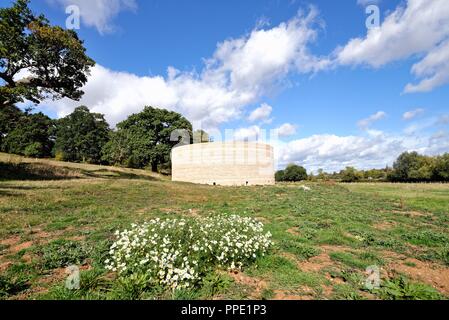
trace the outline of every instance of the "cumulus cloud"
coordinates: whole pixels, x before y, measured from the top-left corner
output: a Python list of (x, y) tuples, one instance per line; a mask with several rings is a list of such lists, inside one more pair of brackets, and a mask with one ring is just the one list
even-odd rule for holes
[(261, 140), (263, 138), (262, 135), (262, 129), (258, 126), (250, 126), (252, 127), (244, 128), (240, 128), (235, 131), (234, 136), (234, 140), (238, 141), (242, 141), (246, 140), (253, 141)]
[(85, 94), (79, 103), (66, 99), (56, 101), (47, 101), (45, 104), (57, 112), (59, 117), (71, 112), (78, 104), (85, 104), (96, 112), (104, 113), (108, 121), (113, 125), (135, 112), (139, 112), (145, 105), (152, 105), (180, 112), (195, 124), (199, 123), (202, 128), (214, 128), (223, 123), (239, 117), (245, 107), (256, 102), (284, 81), (289, 73), (304, 73), (315, 72), (324, 68), (330, 62), (326, 59), (309, 54), (308, 45), (315, 40), (319, 26), (316, 10), (312, 7), (308, 13), (300, 12), (288, 21), (268, 29), (255, 29), (248, 34), (236, 39), (229, 39), (218, 44), (216, 50), (210, 59), (205, 60), (205, 64), (200, 72), (186, 72), (169, 67), (167, 76), (138, 76), (130, 73), (114, 71), (100, 65), (95, 66), (84, 89)]
[(297, 126), (293, 125), (289, 123), (286, 123), (275, 129), (280, 137), (286, 137), (291, 136), (296, 134), (297, 130)]
[(95, 27), (100, 34), (108, 33), (115, 30), (112, 20), (122, 11), (127, 10), (134, 10), (137, 8), (137, 4), (135, 0), (46, 0), (49, 2), (59, 4), (65, 8), (69, 6), (74, 5), (79, 8), (82, 22), (89, 27)]
[(385, 118), (386, 117), (386, 113), (382, 111), (380, 111), (372, 115), (367, 118), (360, 120), (357, 124), (359, 128), (364, 130), (368, 129), (371, 125), (373, 123), (380, 120)]
[(367, 65), (378, 68), (392, 62), (415, 56), (424, 56), (424, 58), (413, 66), (412, 73), (421, 80), (418, 84), (409, 84), (404, 88), (405, 93), (418, 92), (426, 92), (449, 82), (449, 7), (446, 0), (407, 0), (406, 4), (399, 6), (387, 16), (379, 28), (370, 29), (365, 37), (351, 39), (345, 46), (339, 48), (335, 51), (337, 63), (341, 65)]
[(403, 119), (407, 121), (411, 120), (422, 114), (425, 110), (421, 108), (419, 108), (414, 110), (406, 112), (403, 115)]
[(263, 121), (261, 122), (267, 123), (272, 122), (270, 118), (273, 108), (269, 105), (265, 103), (263, 103), (260, 107), (252, 111), (248, 118), (249, 122)]
[(444, 130), (432, 135), (419, 134), (415, 136), (409, 136), (389, 134), (379, 131), (375, 131), (359, 136), (341, 136), (325, 134), (313, 136), (292, 141), (280, 147), (278, 151), (278, 166), (281, 168), (288, 164), (293, 162), (303, 165), (309, 170), (316, 172), (320, 168), (329, 172), (342, 170), (347, 166), (353, 166), (360, 169), (381, 168), (387, 165), (391, 166), (395, 160), (402, 152), (411, 151), (417, 151), (423, 154), (434, 155), (449, 151), (449, 133)]
[(417, 84), (407, 84), (404, 90), (406, 93), (423, 92), (428, 92), (441, 85), (449, 82), (449, 40), (429, 52), (423, 60), (413, 65), (412, 69), (412, 73), (419, 78), (425, 78)]

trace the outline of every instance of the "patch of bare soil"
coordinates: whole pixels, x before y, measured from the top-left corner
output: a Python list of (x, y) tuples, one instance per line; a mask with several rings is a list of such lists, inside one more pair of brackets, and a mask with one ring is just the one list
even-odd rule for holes
[[(408, 258), (407, 260), (397, 263), (393, 263), (388, 266), (389, 270), (394, 271), (405, 274), (409, 276), (413, 279), (424, 282), (432, 286), (437, 289), (444, 294), (447, 295), (449, 294), (449, 268), (440, 266), (433, 263), (427, 262), (423, 262), (419, 260), (412, 258)], [(406, 262), (410, 263), (410, 265), (403, 264)]]
[(324, 252), (329, 253), (339, 251), (346, 251), (355, 250), (352, 248), (347, 246), (339, 245), (321, 245), (320, 247)]
[(7, 261), (5, 262), (0, 262), (0, 272), (2, 272), (8, 269), (13, 263), (11, 261)]
[(395, 210), (388, 212), (390, 213), (399, 214), (411, 217), (423, 217), (432, 216), (432, 214), (418, 211), (408, 211)]
[(75, 241), (83, 241), (87, 238), (86, 237), (81, 235), (79, 236), (75, 236), (67, 238), (68, 240)]
[(267, 285), (265, 281), (260, 279), (247, 276), (242, 273), (238, 272), (231, 272), (230, 275), (234, 280), (236, 283), (251, 287), (252, 291), (249, 298), (252, 299), (259, 299), (264, 289), (265, 290), (267, 286)]
[(286, 231), (292, 235), (297, 236), (299, 236), (300, 235), (296, 227), (293, 227), (289, 229)]
[(317, 256), (313, 257), (306, 261), (302, 261), (298, 263), (298, 266), (301, 271), (308, 272), (318, 272), (324, 268), (333, 265), (334, 263), (326, 252), (323, 252)]
[(262, 222), (263, 224), (267, 224), (271, 222), (266, 218), (258, 216), (259, 217), (255, 217), (256, 220)]
[[(29, 241), (21, 242), (21, 237), (17, 235), (10, 237), (6, 239), (0, 240), (1, 245), (6, 247), (0, 255), (0, 272), (7, 270), (13, 263), (8, 260), (2, 261), (2, 258), (12, 254), (16, 254), (21, 251), (31, 248), (33, 245), (46, 243), (61, 236), (66, 232), (75, 230), (75, 228), (71, 227), (65, 229), (52, 232), (43, 231), (43, 229), (39, 227), (32, 229), (27, 233), (27, 237), (32, 239)], [(33, 255), (28, 252), (20, 258), (25, 262), (30, 263), (33, 259)], [(85, 236), (79, 235), (81, 236), (73, 236), (66, 239), (76, 241), (81, 241), (85, 240)]]
[(21, 240), (20, 236), (14, 236), (0, 241), (0, 245), (5, 246), (12, 246), (17, 245), (20, 241)]
[(275, 294), (273, 298), (273, 300), (313, 300), (314, 298), (312, 294), (291, 294), (291, 293), (280, 290), (275, 290), (274, 292)]
[(386, 221), (382, 221), (384, 222), (380, 222), (373, 225), (374, 228), (380, 230), (385, 231), (393, 229), (396, 225), (396, 223), (394, 222)]
[(27, 241), (29, 242), (20, 243), (22, 244), (15, 245), (9, 248), (9, 251), (12, 253), (17, 253), (21, 251), (29, 248), (33, 245), (33, 241)]
[(199, 215), (199, 211), (201, 210), (195, 209), (189, 209), (187, 212), (189, 216), (196, 217), (200, 216)]

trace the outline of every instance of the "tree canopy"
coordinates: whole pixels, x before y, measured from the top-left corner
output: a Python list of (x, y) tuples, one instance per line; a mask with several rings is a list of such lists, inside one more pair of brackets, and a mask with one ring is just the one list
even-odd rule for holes
[(31, 113), (31, 110), (22, 111), (14, 106), (5, 106), (0, 106), (0, 147), (1, 151), (11, 153), (32, 157), (50, 157), (54, 143), (53, 139), (54, 127), (54, 121), (47, 116), (41, 113)]
[(390, 174), (389, 179), (393, 181), (412, 182), (431, 181), (433, 177), (433, 172), (435, 163), (435, 159), (431, 157), (421, 155), (416, 152), (405, 152), (400, 155), (395, 162), (393, 166), (394, 171)]
[(276, 172), (275, 177), (276, 181), (282, 181), (295, 182), (305, 180), (307, 180), (308, 177), (306, 169), (304, 167), (296, 165), (297, 164), (289, 164), (286, 168), (285, 170), (281, 170)]
[(79, 162), (99, 163), (101, 161), (102, 149), (109, 139), (110, 128), (103, 115), (98, 113), (91, 113), (88, 108), (84, 106), (80, 106), (74, 110), (74, 112), (67, 116), (58, 120), (56, 127), (56, 136), (55, 153), (60, 160)]
[(344, 182), (355, 182), (359, 181), (363, 179), (363, 173), (357, 170), (353, 167), (346, 167), (346, 169), (340, 171), (341, 181)]
[(138, 168), (150, 167), (152, 171), (157, 172), (159, 167), (168, 167), (170, 164), (171, 149), (178, 144), (178, 134), (172, 135), (175, 130), (185, 130), (187, 143), (189, 143), (192, 136), (192, 125), (188, 120), (178, 113), (169, 111), (164, 109), (159, 109), (148, 106), (142, 112), (132, 115), (126, 120), (117, 125), (117, 130), (111, 134), (111, 139), (105, 147), (103, 159), (113, 164), (118, 164)]
[(72, 30), (66, 30), (58, 26), (51, 26), (43, 15), (35, 16), (28, 6), (30, 0), (16, 0), (12, 7), (0, 9), (0, 105), (12, 104), (26, 100), (38, 103), (47, 98), (59, 99), (65, 97), (75, 100), (79, 100), (83, 94), (81, 88), (87, 81), (87, 77), (91, 68), (95, 64), (93, 60), (87, 56), (83, 43), (78, 37), (76, 32)]

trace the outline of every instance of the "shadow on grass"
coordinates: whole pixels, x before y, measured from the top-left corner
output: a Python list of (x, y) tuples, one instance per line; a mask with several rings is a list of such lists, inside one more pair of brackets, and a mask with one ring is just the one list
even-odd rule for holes
[(90, 178), (116, 179), (136, 179), (141, 180), (158, 181), (159, 179), (149, 176), (141, 175), (119, 171), (114, 170), (102, 169), (98, 169), (100, 170), (91, 171), (87, 171), (85, 170), (81, 171), (83, 175), (84, 176)]
[(0, 181), (17, 180), (55, 180), (76, 179), (80, 178), (79, 173), (65, 168), (58, 168), (39, 164), (17, 163), (10, 163), (0, 162)]
[(10, 163), (0, 162), (0, 181), (21, 180), (30, 181), (62, 180), (94, 178), (111, 179), (135, 179), (155, 181), (160, 179), (150, 176), (142, 175), (115, 170), (101, 169), (93, 171), (63, 167), (52, 166), (41, 164), (19, 163)]

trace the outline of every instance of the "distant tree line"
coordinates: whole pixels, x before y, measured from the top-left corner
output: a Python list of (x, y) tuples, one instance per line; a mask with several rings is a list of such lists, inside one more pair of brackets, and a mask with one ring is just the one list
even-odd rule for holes
[[(397, 158), (392, 167), (388, 167), (381, 169), (358, 170), (353, 167), (348, 167), (338, 172), (328, 173), (321, 169), (315, 174), (311, 174), (307, 175), (304, 168), (296, 165), (290, 165), (284, 170), (276, 171), (276, 181), (299, 181), (303, 180), (320, 181), (360, 182), (378, 181), (383, 182), (449, 182), (449, 153), (435, 156), (431, 156), (421, 155), (416, 152), (404, 152)], [(295, 174), (302, 171), (302, 174)]]

